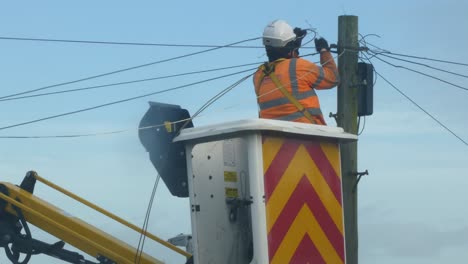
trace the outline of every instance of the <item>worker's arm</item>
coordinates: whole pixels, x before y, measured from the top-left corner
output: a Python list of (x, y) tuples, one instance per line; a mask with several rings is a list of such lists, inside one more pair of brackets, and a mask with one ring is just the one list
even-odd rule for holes
[(326, 40), (322, 38), (315, 39), (316, 50), (320, 53), (320, 63), (322, 67), (319, 67), (319, 77), (318, 75), (319, 80), (323, 77), (322, 81), (312, 87), (318, 89), (329, 89), (335, 87), (339, 81), (339, 77), (337, 67), (335, 62), (329, 50), (329, 46)]

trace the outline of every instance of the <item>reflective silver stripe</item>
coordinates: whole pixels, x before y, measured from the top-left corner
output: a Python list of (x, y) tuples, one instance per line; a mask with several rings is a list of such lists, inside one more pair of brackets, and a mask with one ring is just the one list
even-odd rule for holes
[[(301, 112), (294, 112), (294, 113), (287, 115), (274, 118), (278, 120), (288, 121), (292, 121), (302, 117), (305, 117), (303, 113)], [(316, 116), (322, 115), (322, 113), (320, 109), (318, 108), (309, 108), (311, 109), (307, 109), (307, 110), (311, 115)]]
[[(280, 97), (282, 98), (275, 99), (273, 100), (260, 103), (259, 104), (261, 110), (263, 110), (274, 107), (282, 105), (291, 103), (288, 98), (284, 97)], [(311, 90), (301, 93), (297, 94), (299, 95), (295, 97), (297, 100), (301, 100), (314, 96), (316, 96), (315, 90), (311, 89)]]
[(320, 85), (321, 81), (322, 82), (324, 78), (324, 71), (322, 67), (318, 67), (319, 69), (319, 75), (316, 81), (311, 87), (312, 88), (314, 88)]
[[(291, 90), (293, 97), (297, 99), (298, 100), (302, 100), (311, 97), (316, 96), (316, 93), (314, 89), (309, 90), (305, 92), (300, 93), (299, 91), (296, 71), (297, 67), (297, 60), (296, 58), (292, 58), (291, 60), (290, 58), (289, 72), (291, 84)], [(276, 107), (282, 105), (292, 103), (286, 97), (282, 97), (280, 98), (265, 102), (259, 104), (261, 110), (264, 110), (269, 108)]]
[(296, 73), (297, 58), (292, 58), (290, 61), (289, 69), (289, 73), (291, 85), (292, 95), (296, 98), (298, 97), (299, 91), (297, 78)]
[(321, 109), (319, 108), (308, 108), (307, 111), (312, 115), (317, 115), (315, 116), (322, 115)]

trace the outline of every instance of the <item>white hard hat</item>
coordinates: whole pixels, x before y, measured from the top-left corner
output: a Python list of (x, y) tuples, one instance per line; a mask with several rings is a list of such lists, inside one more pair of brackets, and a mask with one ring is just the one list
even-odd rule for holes
[(264, 29), (263, 36), (263, 43), (265, 46), (280, 47), (285, 47), (287, 43), (294, 40), (296, 38), (296, 34), (293, 32), (293, 28), (286, 22), (282, 20), (276, 20), (267, 25), (268, 26)]

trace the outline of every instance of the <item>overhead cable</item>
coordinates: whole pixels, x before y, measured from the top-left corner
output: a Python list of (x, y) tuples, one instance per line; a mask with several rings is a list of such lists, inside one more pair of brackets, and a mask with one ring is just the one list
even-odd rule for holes
[(468, 91), (468, 88), (458, 85), (448, 81), (442, 79), (422, 72), (417, 70), (412, 69), (405, 66), (397, 65), (396, 65), (385, 60), (379, 57), (379, 55), (376, 55), (375, 58), (383, 62), (396, 68), (400, 68), (405, 69), (409, 71), (414, 72), (427, 77), (437, 80), (455, 87), (460, 89)]
[[(417, 103), (402, 91), (395, 86), (394, 84), (389, 81), (378, 72), (376, 70), (374, 66), (374, 72), (388, 84), (418, 108), (431, 118), (442, 127), (458, 139), (464, 144), (468, 147), (468, 142), (464, 140), (453, 131), (445, 125), (435, 117)], [(365, 54), (363, 55), (367, 58)]]
[[(100, 132), (81, 134), (57, 135), (33, 136), (0, 136), (0, 139), (39, 139), (62, 138), (70, 138), (89, 137), (110, 135), (114, 134), (118, 134), (130, 131), (136, 130), (132, 128), (133, 129), (116, 130), (114, 131)], [(224, 89), (209, 100), (201, 107), (196, 112), (192, 117), (170, 122), (171, 125), (184, 122), (186, 124), (183, 124), (179, 131), (185, 127), (187, 123), (200, 116), (201, 112), (202, 112), (211, 105), (234, 88), (236, 87), (248, 78), (252, 76), (252, 74), (250, 74), (237, 81), (231, 85)], [(143, 130), (156, 128), (160, 127), (164, 127), (168, 124), (155, 124), (150, 126), (140, 127), (137, 129), (138, 131)]]
[[(121, 130), (106, 132), (89, 133), (83, 134), (59, 135), (37, 136), (0, 136), (0, 139), (34, 139), (57, 138), (66, 138), (89, 137), (116, 134), (126, 132), (131, 130), (129, 129), (125, 130)], [(0, 127), (0, 130), (42, 121), (63, 116), (91, 110), (97, 108), (103, 107), (112, 104), (116, 104), (124, 100), (117, 101), (107, 104), (89, 108), (79, 110), (62, 114), (39, 119), (34, 120), (22, 123), (8, 126), (4, 127)], [(218, 79), (237, 74), (249, 71), (256, 69), (254, 68), (248, 70), (235, 73), (214, 78), (190, 84), (172, 88), (153, 93), (150, 94), (150, 95), (169, 91), (213, 80), (214, 79)], [(250, 74), (235, 83), (224, 90), (216, 96), (220, 95), (224, 95), (224, 91), (229, 91), (246, 79), (252, 75)], [(138, 129), (148, 129), (161, 126), (165, 126), (165, 124), (156, 124), (156, 125), (140, 128)], [(304, 78), (313, 72), (309, 71), (298, 77), (298, 80)], [(206, 109), (210, 104), (211, 98), (210, 101), (203, 106), (199, 110), (200, 112)], [(343, 55), (347, 51), (345, 48), (339, 55), (335, 56), (335, 60), (336, 59)], [(271, 91), (264, 94), (258, 95), (257, 98), (260, 98), (274, 91)], [(177, 121), (175, 122), (185, 122), (189, 121), (193, 119), (193, 118)], [(315, 55), (319, 53), (316, 53), (304, 55), (303, 56)], [(138, 99), (136, 98), (132, 98), (129, 100)], [(326, 61), (324, 64), (328, 63), (330, 61)], [(217, 100), (216, 98), (213, 102)]]
[[(364, 116), (363, 119), (363, 126), (359, 133), (357, 134), (358, 136), (362, 134), (363, 133), (366, 126), (366, 116)], [(358, 120), (358, 128), (360, 127), (360, 123), (361, 117), (359, 117)]]
[(461, 77), (468, 78), (468, 75), (466, 75), (450, 71), (442, 69), (426, 64), (413, 61), (391, 56), (385, 53), (380, 53), (382, 54), (378, 54), (378, 55), (397, 60), (405, 62), (422, 66), (435, 70), (450, 74)]
[[(211, 105), (229, 92), (254, 74), (255, 73), (252, 73), (242, 78), (231, 85), (224, 89), (220, 92), (210, 99), (197, 110), (192, 117), (192, 119), (197, 117), (197, 116), (205, 110)], [(178, 132), (178, 133), (183, 129), (189, 124), (190, 120), (187, 120), (181, 127)]]
[(105, 132), (95, 133), (78, 134), (62, 135), (55, 135), (35, 136), (0, 136), (0, 139), (37, 139), (58, 138), (69, 138), (90, 137), (117, 134), (122, 133), (128, 131), (126, 130), (118, 130), (116, 131)]
[(159, 173), (158, 172), (153, 188), (148, 205), (143, 225), (142, 229), (143, 231), (140, 235), (136, 253), (134, 259), (134, 263), (136, 264), (140, 264), (142, 255), (143, 253), (145, 241), (147, 236), (146, 235), (148, 227), (151, 212), (153, 205), (153, 204), (160, 179), (161, 178)]
[(424, 60), (426, 60), (444, 63), (457, 65), (464, 66), (468, 66), (468, 64), (466, 63), (456, 62), (447, 60), (437, 59), (419, 56), (410, 55), (406, 54), (397, 53), (382, 49), (379, 47), (370, 43), (366, 42), (366, 44), (375, 48), (379, 50), (377, 53), (384, 53), (393, 55), (398, 56), (417, 59)]
[(13, 97), (8, 98), (0, 99), (0, 102), (5, 101), (9, 101), (30, 98), (46, 96), (67, 93), (76, 92), (94, 89), (123, 85), (138, 83), (170, 78), (179, 77), (189, 75), (204, 73), (217, 71), (229, 69), (237, 68), (261, 64), (261, 62), (257, 62), (255, 63), (251, 63), (239, 65), (225, 67), (205, 70), (195, 71), (164, 76), (155, 77), (136, 80), (127, 81), (108, 84), (92, 86), (80, 88), (63, 90), (59, 91), (29, 95)]
[(468, 142), (467, 142), (464, 140), (449, 128), (432, 115), (404, 93), (389, 81), (380, 74), (377, 72), (375, 73), (378, 75), (384, 80), (391, 86), (407, 99), (422, 111), (430, 117), (435, 121), (441, 126), (449, 132), (467, 146), (468, 146)]
[[(220, 48), (225, 46), (219, 45), (194, 44), (181, 44), (159, 43), (153, 43), (131, 42), (127, 42), (105, 41), (83, 40), (60, 39), (40, 38), (18, 37), (12, 37), (0, 36), (0, 40), (24, 41), (43, 42), (69, 43), (82, 44), (91, 44), (114, 45), (137, 46), (146, 46), (169, 47), (177, 47), (200, 48)], [(230, 45), (226, 48), (250, 48), (254, 49), (265, 48), (262, 46)]]
[(149, 93), (120, 100), (115, 101), (95, 106), (81, 109), (73, 111), (63, 113), (41, 118), (32, 120), (26, 122), (18, 123), (11, 125), (0, 127), (0, 130), (3, 130), (11, 128), (25, 125), (39, 122), (60, 117), (71, 115), (92, 110), (130, 101), (146, 97), (153, 95), (171, 91), (199, 84), (232, 76), (253, 70), (257, 68), (253, 68), (237, 72), (216, 77), (196, 82), (175, 87), (159, 91)]
[[(31, 136), (0, 136), (0, 139), (41, 139), (64, 138), (78, 138), (87, 137), (104, 136), (118, 134), (131, 131), (135, 131), (135, 127), (130, 129), (125, 129), (110, 131), (79, 134), (57, 135), (53, 135)], [(162, 127), (164, 127), (168, 124), (162, 123), (161, 124), (149, 125), (151, 126), (140, 127), (136, 129), (137, 131), (150, 129)], [(195, 119), (192, 117), (170, 122), (171, 125), (192, 120), (193, 119)]]
[(3, 96), (0, 96), (0, 99), (8, 98), (39, 91), (65, 85), (76, 83), (89, 80), (111, 75), (124, 72), (133, 70), (158, 64), (175, 60), (192, 56), (213, 51), (216, 50), (227, 47), (254, 40), (260, 39), (260, 37), (255, 37), (257, 38), (253, 38), (235, 42), (223, 46), (219, 46), (212, 48), (200, 51), (165, 59), (152, 62), (130, 67), (125, 68), (109, 72), (91, 76), (71, 81), (55, 84), (33, 89), (28, 90), (21, 92), (16, 93)]
[[(69, 43), (74, 44), (87, 44), (110, 45), (138, 46), (145, 46), (168, 47), (196, 48), (223, 48), (221, 47), (230, 48), (258, 49), (264, 49), (264, 46), (242, 45), (231, 45), (227, 46), (207, 44), (185, 44), (163, 43), (153, 43), (131, 42), (127, 42), (105, 41), (83, 40), (60, 39), (42, 38), (18, 37), (12, 37), (0, 36), (0, 40), (22, 41), (41, 42)], [(313, 47), (302, 47), (305, 48), (315, 48)]]
[[(385, 50), (377, 46), (367, 42), (364, 44), (369, 45), (373, 47), (378, 49), (379, 51), (368, 50), (370, 51), (368, 52), (372, 54), (372, 58), (379, 55), (396, 60), (418, 65), (426, 67), (435, 70), (462, 77), (468, 78), (468, 75), (466, 75), (442, 69), (423, 63), (418, 62), (416, 61), (408, 60), (388, 55), (390, 54), (395, 55), (395, 54), (387, 50)], [(455, 63), (451, 62), (449, 63), (456, 64), (461, 64), (459, 63)], [(409, 55), (405, 57), (415, 57), (413, 56), (409, 56)]]

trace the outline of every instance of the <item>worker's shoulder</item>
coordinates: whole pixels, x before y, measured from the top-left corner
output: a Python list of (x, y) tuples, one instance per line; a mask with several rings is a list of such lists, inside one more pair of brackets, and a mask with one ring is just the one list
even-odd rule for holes
[(316, 64), (306, 59), (300, 58), (296, 58), (296, 65), (299, 67), (303, 66), (304, 67), (310, 67), (317, 66)]
[(278, 65), (290, 65), (294, 60), (295, 64), (303, 64), (307, 65), (308, 64), (313, 64), (311, 65), (315, 64), (313, 63), (308, 60), (304, 59), (300, 57), (296, 58), (292, 58), (282, 59), (274, 62)]

